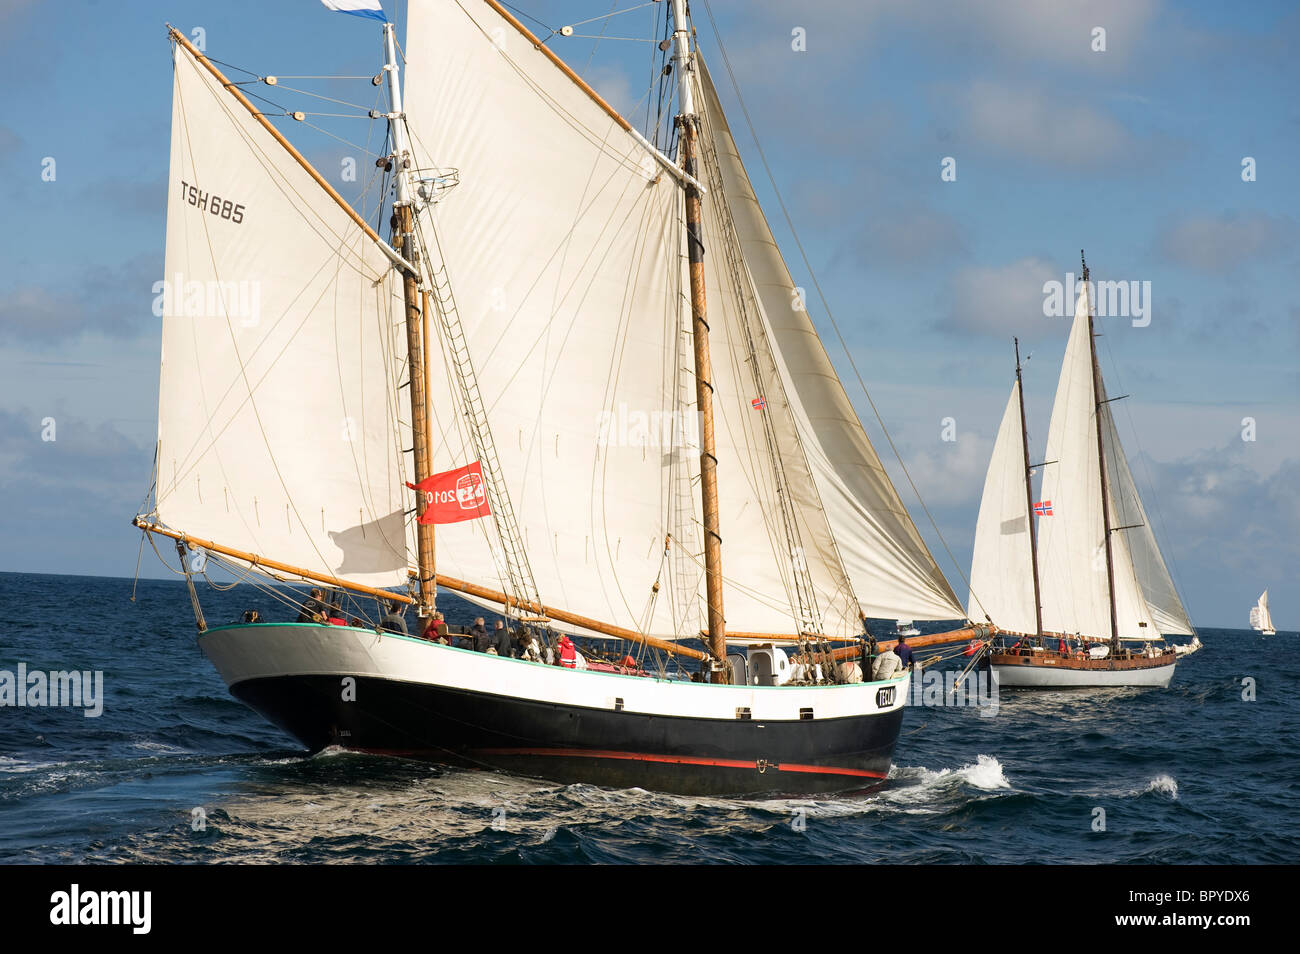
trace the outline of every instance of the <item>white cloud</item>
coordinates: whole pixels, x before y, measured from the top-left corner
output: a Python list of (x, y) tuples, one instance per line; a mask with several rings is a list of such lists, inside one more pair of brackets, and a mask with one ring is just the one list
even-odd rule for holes
[(1059, 264), (1037, 257), (1028, 257), (1000, 266), (969, 266), (958, 269), (951, 280), (952, 308), (949, 316), (943, 323), (943, 329), (1010, 339), (1013, 335), (1028, 338), (1061, 331), (1061, 321), (1044, 317), (1044, 283), (1050, 280), (1063, 281), (1063, 271)]
[(1166, 226), (1155, 242), (1158, 250), (1168, 261), (1205, 271), (1228, 272), (1250, 262), (1269, 260), (1295, 247), (1299, 232), (1296, 221), (1284, 215), (1273, 216), (1259, 211), (1240, 213), (1231, 211), (1216, 215), (1193, 215)]
[(957, 93), (965, 134), (972, 141), (1006, 155), (1036, 160), (1045, 160), (1069, 166), (1090, 166), (1112, 161), (1132, 152), (1134, 145), (1129, 132), (1111, 117), (1071, 96), (1052, 96), (1039, 89), (980, 80)]

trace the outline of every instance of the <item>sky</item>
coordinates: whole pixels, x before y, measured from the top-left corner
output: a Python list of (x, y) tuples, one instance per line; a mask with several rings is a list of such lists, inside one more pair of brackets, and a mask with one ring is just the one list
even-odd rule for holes
[[(1300, 8), (1288, 3), (1000, 0), (916, 3), (899, 0), (712, 0), (717, 33), (701, 0), (692, 11), (700, 42), (768, 218), (849, 394), (942, 569), (962, 597), (985, 470), (1014, 373), (1013, 335), (1022, 341), (1031, 446), (1041, 453), (1070, 319), (1044, 315), (1044, 283), (1078, 273), (1081, 248), (1096, 279), (1138, 282), (1146, 314), (1100, 318), (1099, 354), (1109, 393), (1132, 395), (1115, 406), (1120, 434), (1170, 568), (1196, 625), (1244, 627), (1248, 608), (1266, 587), (1278, 627), (1297, 629), (1300, 546), (1300, 303), (1293, 289), (1300, 267), (1300, 68)], [(122, 3), (0, 0), (0, 198), (6, 224), (0, 238), (0, 570), (132, 576), (140, 537), (128, 524), (148, 492), (158, 399), (159, 330), (151, 287), (162, 275), (171, 88), (167, 21), (201, 41), (212, 58), (265, 75), (372, 76), (380, 62), (377, 25), (326, 11), (317, 0)], [(634, 123), (643, 124), (653, 48), (644, 41), (661, 3), (523, 0), (513, 5), (528, 25)], [(280, 118), (276, 124), (327, 173), (365, 140), (364, 121), (310, 117), (311, 126)], [(817, 283), (937, 529), (919, 508), (837, 340)], [(723, 48), (773, 177), (812, 267), (809, 271), (786, 225), (723, 61)], [(369, 106), (375, 91), (366, 80), (301, 81), (301, 87)], [(277, 89), (275, 102), (318, 111), (321, 103)], [(374, 220), (374, 198), (335, 183)], [(167, 575), (147, 549), (142, 574)], [(407, 4), (384, 1), (400, 27)]]

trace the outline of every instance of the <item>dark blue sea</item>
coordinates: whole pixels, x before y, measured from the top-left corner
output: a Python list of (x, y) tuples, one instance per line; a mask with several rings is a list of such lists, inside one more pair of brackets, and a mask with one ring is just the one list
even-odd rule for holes
[[(859, 796), (763, 800), (705, 799), (542, 782), (405, 760), (328, 751), (314, 756), (234, 699), (198, 649), (188, 596), (181, 581), (140, 581), (118, 579), (0, 573), (0, 671), (101, 670), (103, 714), (90, 718), (74, 708), (0, 707), (0, 863), (276, 862), (599, 863), (1300, 863), (1300, 700), (1300, 634), (1203, 629), (1204, 650), (1182, 660), (1169, 690), (1023, 691), (1002, 693), (994, 717), (970, 707), (909, 707), (889, 780), (882, 791)], [(284, 619), (284, 609), (242, 585), (230, 592), (201, 591), (209, 624), (233, 621), (247, 608)], [(474, 612), (448, 595), (442, 602), (453, 622)]]

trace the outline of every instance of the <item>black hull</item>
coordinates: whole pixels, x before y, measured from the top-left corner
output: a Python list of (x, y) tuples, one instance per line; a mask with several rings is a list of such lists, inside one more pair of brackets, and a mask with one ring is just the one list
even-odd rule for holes
[(503, 771), (567, 783), (577, 782), (696, 795), (764, 795), (859, 791), (879, 787), (888, 771), (903, 715), (902, 709), (862, 716), (793, 722), (702, 719), (593, 709), (423, 684), (357, 676), (355, 701), (343, 701), (338, 677), (297, 675), (244, 680), (231, 687), (231, 693), (316, 752), (334, 744), (348, 749), (426, 759), (446, 764)]

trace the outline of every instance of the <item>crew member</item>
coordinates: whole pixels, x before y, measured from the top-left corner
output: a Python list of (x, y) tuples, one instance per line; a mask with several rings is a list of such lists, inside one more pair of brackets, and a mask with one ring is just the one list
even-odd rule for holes
[(486, 628), (484, 618), (480, 617), (475, 619), (474, 623), (470, 630), (469, 635), (472, 647), (476, 651), (485, 653), (491, 644), (491, 637)]
[(576, 648), (567, 634), (561, 636), (559, 642), (559, 664), (566, 668), (575, 669), (577, 665), (577, 653)]
[(327, 608), (323, 601), (323, 596), (321, 588), (311, 588), (309, 599), (304, 602), (297, 619), (297, 623), (305, 623), (320, 622), (324, 617)]
[(402, 611), (397, 601), (389, 600), (382, 604), (386, 611), (380, 621), (380, 629), (394, 634), (409, 635), (409, 631)]
[(913, 652), (906, 642), (906, 637), (899, 635), (894, 651), (904, 668), (910, 668), (913, 664)]
[(493, 634), (493, 646), (498, 656), (509, 657), (512, 655), (512, 640), (510, 634), (502, 620), (498, 619), (495, 623), (495, 628)]

